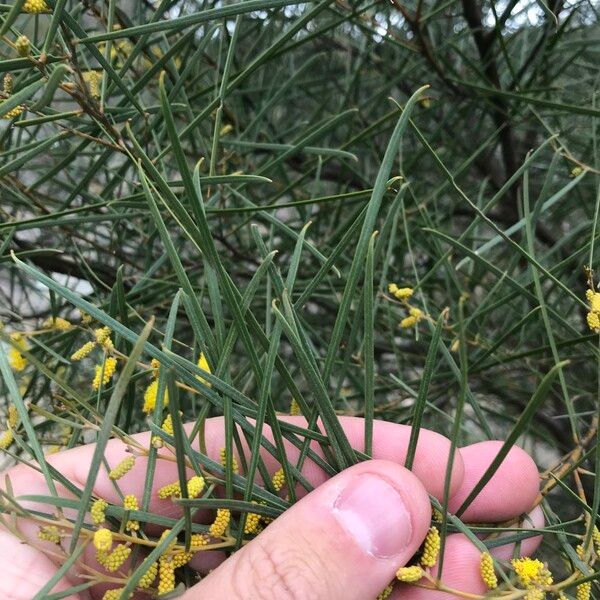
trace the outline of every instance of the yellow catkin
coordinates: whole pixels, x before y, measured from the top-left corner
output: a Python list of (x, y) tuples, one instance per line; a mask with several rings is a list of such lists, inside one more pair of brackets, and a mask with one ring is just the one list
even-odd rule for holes
[(489, 589), (493, 589), (497, 587), (498, 583), (497, 577), (495, 573), (494, 568), (493, 560), (491, 556), (488, 552), (481, 553), (480, 564), (480, 570), (481, 576), (483, 581)]
[(0, 434), (0, 450), (5, 450), (11, 445), (14, 440), (14, 436), (12, 432), (13, 431), (7, 430)]
[(174, 568), (178, 568), (183, 566), (189, 562), (193, 556), (193, 552), (178, 551), (171, 554), (170, 559), (171, 563)]
[(40, 540), (47, 541), (57, 544), (59, 544), (61, 540), (60, 532), (57, 526), (50, 525), (46, 525), (39, 528), (38, 537)]
[(158, 571), (158, 563), (154, 562), (151, 565), (141, 578), (138, 583), (138, 588), (146, 589), (150, 587), (153, 583), (156, 578)]
[(591, 595), (592, 582), (588, 581), (581, 584), (577, 586), (576, 591), (576, 600), (589, 600)]
[[(226, 467), (227, 459), (226, 453), (226, 449), (221, 447), (220, 452), (220, 462), (223, 467)], [(232, 467), (233, 473), (239, 473), (239, 468), (236, 457), (232, 455)]]
[(17, 426), (19, 418), (17, 409), (15, 405), (11, 404), (8, 409), (7, 423), (8, 423), (10, 427), (14, 429)]
[(523, 587), (528, 588), (539, 586), (546, 586), (551, 585), (553, 581), (551, 573), (544, 564), (540, 560), (527, 557), (522, 557), (517, 559), (513, 559), (511, 563), (519, 581)]
[(106, 590), (102, 596), (102, 600), (118, 600), (121, 598), (121, 594), (124, 588), (111, 588), (113, 589)]
[(439, 532), (435, 526), (432, 526), (429, 531), (425, 539), (422, 555), (420, 561), (424, 567), (433, 567), (437, 561), (441, 543)]
[(190, 540), (190, 550), (196, 552), (209, 544), (209, 537), (204, 534), (192, 534)]
[(94, 533), (93, 542), (94, 545), (97, 550), (108, 552), (112, 545), (112, 540), (113, 538), (112, 533), (109, 529), (105, 528), (100, 528)]
[(300, 406), (297, 400), (293, 398), (290, 404), (290, 409), (289, 411), (291, 416), (297, 416), (301, 414), (301, 411)]
[[(153, 411), (156, 405), (159, 384), (159, 380), (155, 378), (146, 389), (144, 393), (144, 399), (143, 412), (149, 413)], [(166, 388), (163, 399), (163, 406), (167, 406), (169, 402), (169, 397)]]
[(424, 571), (419, 565), (412, 566), (402, 567), (396, 572), (396, 577), (399, 581), (404, 582), (410, 583), (418, 581), (424, 576)]
[(77, 361), (81, 360), (89, 355), (96, 346), (96, 342), (91, 341), (86, 343), (77, 350), (71, 355), (71, 361)]
[[(14, 119), (15, 118), (22, 114), (24, 110), (24, 106), (18, 106), (13, 108), (5, 113), (2, 114), (0, 118), (8, 120)], [(2, 111), (2, 107), (0, 103), (0, 111)]]
[(112, 342), (110, 339), (111, 331), (109, 327), (101, 327), (103, 328), (98, 328), (93, 331), (96, 341), (99, 345), (106, 346), (108, 343), (112, 348)]
[(595, 312), (588, 312), (586, 316), (587, 322), (589, 329), (596, 333), (600, 333), (600, 315)]
[(83, 78), (88, 87), (90, 95), (95, 98), (99, 98), (100, 96), (102, 76), (103, 77), (102, 71), (92, 70), (88, 70), (83, 73)]
[(46, 0), (26, 0), (22, 7), (22, 12), (33, 14), (37, 14), (47, 12), (49, 12), (49, 8), (45, 1)]
[(21, 35), (16, 39), (15, 44), (15, 48), (20, 56), (25, 57), (29, 55), (31, 48), (30, 40), (27, 36)]
[(87, 313), (83, 311), (80, 311), (81, 322), (83, 325), (87, 325), (91, 324), (92, 320), (92, 317)]
[(244, 534), (255, 534), (259, 532), (260, 523), (261, 515), (254, 513), (247, 513), (246, 519), (244, 527)]
[(53, 319), (51, 318), (44, 321), (43, 326), (44, 328), (48, 328), (62, 330), (67, 330), (71, 328), (72, 324), (67, 320), (61, 317), (57, 317)]
[(210, 525), (209, 531), (210, 535), (214, 537), (219, 537), (223, 536), (229, 524), (231, 516), (230, 509), (220, 508), (217, 512), (214, 522)]
[(175, 586), (175, 578), (174, 567), (171, 562), (166, 560), (165, 558), (161, 558), (159, 564), (159, 574), (158, 595), (163, 595), (173, 590)]
[(376, 597), (376, 600), (387, 600), (391, 594), (393, 590), (393, 586), (394, 585), (390, 584)]
[(414, 316), (410, 316), (403, 318), (400, 322), (400, 327), (403, 328), (407, 329), (412, 327), (416, 325), (417, 324), (417, 320)]
[(12, 76), (10, 73), (6, 73), (3, 78), (3, 91), (8, 95), (12, 94), (13, 88), (13, 81), (14, 81)]
[(159, 374), (160, 362), (158, 359), (154, 358), (151, 361), (150, 365), (152, 369), (152, 373), (155, 378), (157, 378)]
[(187, 483), (187, 492), (189, 498), (196, 498), (200, 495), (203, 490), (205, 486), (205, 481), (203, 477), (196, 475), (191, 478)]
[(593, 534), (593, 540), (595, 547), (597, 553), (600, 554), (600, 531), (598, 527), (594, 527)]
[[(200, 353), (197, 364), (198, 368), (199, 368), (206, 372), (210, 374), (211, 372), (209, 365), (204, 353)], [(211, 387), (212, 384), (202, 377), (197, 375), (197, 379), (206, 386)]]
[(172, 415), (170, 413), (164, 420), (161, 427), (165, 432), (172, 436), (174, 435), (172, 419)]
[(159, 498), (164, 499), (176, 497), (176, 498), (181, 497), (181, 490), (179, 481), (174, 483), (168, 484), (160, 488), (157, 493)]
[(285, 484), (285, 474), (283, 468), (281, 468), (275, 472), (272, 477), (272, 484), (275, 490), (278, 492), (282, 489)]
[(412, 288), (408, 287), (403, 287), (405, 288), (399, 288), (394, 294), (395, 297), (400, 300), (408, 300), (413, 295), (414, 291)]
[(523, 596), (524, 600), (544, 600), (546, 596), (545, 592), (543, 590), (535, 588), (536, 589), (531, 589)]
[(97, 561), (109, 572), (115, 572), (123, 565), (131, 553), (131, 547), (124, 544), (118, 544), (113, 551), (108, 554), (102, 551), (97, 552)]
[(135, 463), (135, 456), (129, 456), (118, 463), (116, 467), (112, 468), (109, 473), (109, 478), (112, 480), (117, 480), (122, 477), (132, 469)]
[(102, 524), (106, 518), (105, 511), (108, 506), (108, 502), (103, 499), (97, 499), (92, 505), (90, 511), (91, 518), (93, 523), (97, 525)]
[(95, 370), (95, 376), (92, 383), (93, 390), (98, 390), (101, 384), (105, 387), (110, 382), (116, 370), (117, 360), (113, 357), (107, 357), (103, 365), (96, 365)]
[(153, 448), (158, 449), (162, 448), (164, 445), (164, 441), (158, 436), (152, 436), (151, 440), (151, 444)]
[[(128, 511), (135, 511), (139, 510), (139, 506), (138, 501), (136, 496), (132, 494), (124, 495), (123, 505), (124, 509)], [(130, 531), (136, 531), (140, 529), (140, 523), (136, 520), (128, 520), (126, 524), (125, 528)]]
[(13, 333), (10, 337), (16, 345), (16, 347), (11, 346), (8, 351), (8, 361), (13, 370), (19, 372), (23, 371), (27, 365), (27, 359), (21, 354), (20, 350), (27, 350), (27, 345), (25, 339), (20, 333)]

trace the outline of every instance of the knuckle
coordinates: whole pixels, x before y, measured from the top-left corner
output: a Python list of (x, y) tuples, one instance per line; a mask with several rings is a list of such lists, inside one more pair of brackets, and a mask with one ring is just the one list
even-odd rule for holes
[(292, 545), (287, 540), (280, 544), (276, 540), (262, 541), (259, 535), (240, 559), (239, 567), (235, 573), (234, 588), (237, 597), (258, 600), (309, 600), (324, 597), (332, 597), (327, 593), (323, 593), (324, 578), (318, 578), (314, 566), (316, 557), (301, 552), (300, 548), (309, 547), (298, 540)]

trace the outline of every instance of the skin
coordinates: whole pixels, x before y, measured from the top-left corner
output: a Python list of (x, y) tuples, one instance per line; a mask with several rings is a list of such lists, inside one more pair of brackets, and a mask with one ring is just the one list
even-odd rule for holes
[[(450, 443), (444, 436), (422, 429), (412, 471), (403, 468), (410, 435), (410, 427), (378, 421), (374, 423), (373, 460), (360, 463), (330, 479), (312, 462), (307, 460), (302, 473), (317, 488), (298, 502), (242, 549), (226, 560), (216, 552), (201, 554), (190, 563), (201, 573), (211, 572), (181, 596), (185, 600), (224, 598), (236, 600), (324, 600), (328, 599), (371, 600), (392, 580), (397, 569), (407, 563), (425, 538), (430, 524), (431, 511), (428, 493), (441, 500)], [(514, 446), (500, 468), (462, 517), (464, 521), (486, 523), (506, 521), (528, 512), (530, 527), (538, 528), (544, 526), (540, 509), (531, 510), (540, 485), (535, 462), (522, 450)], [(0, 528), (0, 555), (13, 558), (0, 562), (3, 597), (9, 600), (29, 600), (55, 573), (58, 567), (48, 552), (56, 547), (37, 539), (38, 525), (23, 519), (18, 522), (21, 533), (35, 544), (35, 549)], [(480, 551), (462, 534), (452, 534), (447, 538), (442, 580), (447, 587), (482, 595), (486, 590), (479, 572)], [(450, 511), (457, 509), (497, 454), (502, 442), (489, 441), (460, 448), (455, 454), (451, 485)], [(94, 447), (90, 444), (47, 457), (49, 463), (80, 488), (85, 484)], [(48, 493), (42, 474), (26, 465), (18, 465), (5, 473), (0, 486), (10, 480), (14, 496)], [(145, 458), (139, 457), (133, 469), (118, 482), (123, 493), (141, 496), (146, 468)], [(220, 448), (224, 447), (222, 418), (206, 420), (207, 454), (218, 460)], [(390, 598), (406, 600), (434, 600), (451, 597), (446, 593), (399, 585)], [(353, 448), (362, 449), (364, 441), (364, 421), (358, 418), (342, 417), (340, 421)], [(121, 503), (106, 471), (100, 470), (93, 492), (111, 503)], [(177, 479), (175, 462), (159, 461), (154, 483), (155, 489)], [(122, 442), (111, 439), (104, 455), (112, 467), (128, 455)], [(178, 508), (169, 500), (159, 500), (154, 494), (150, 510), (169, 516), (179, 516)], [(67, 597), (71, 600), (91, 600), (101, 597), (106, 587), (97, 586), (88, 591)], [(539, 536), (526, 539), (520, 549), (521, 555), (530, 555), (540, 543)], [(73, 571), (52, 590), (59, 591), (81, 582)], [(509, 544), (495, 548), (493, 554), (501, 559), (510, 559), (515, 547)], [(83, 554), (83, 560), (97, 568), (92, 547)], [(280, 467), (271, 456), (263, 456), (271, 474)], [(133, 436), (142, 444), (148, 445), (149, 433)], [(302, 417), (285, 417), (290, 422), (304, 426)], [(293, 461), (298, 451), (290, 445), (287, 456)], [(23, 501), (28, 508), (49, 508)], [(401, 525), (398, 515), (404, 515), (407, 525)], [(201, 519), (209, 523), (212, 515), (201, 515)], [(373, 530), (356, 524), (373, 523)], [(343, 508), (347, 505), (357, 509), (351, 513)], [(59, 494), (69, 497), (67, 490), (59, 489)], [(371, 490), (389, 491), (381, 494)]]

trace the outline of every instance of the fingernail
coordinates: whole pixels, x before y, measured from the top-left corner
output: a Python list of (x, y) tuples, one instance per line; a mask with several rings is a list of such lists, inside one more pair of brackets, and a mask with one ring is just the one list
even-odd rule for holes
[(400, 494), (390, 483), (378, 476), (370, 473), (364, 473), (354, 477), (343, 490), (334, 503), (334, 515), (345, 530), (365, 552), (379, 558), (387, 558), (399, 554), (410, 542), (412, 535), (411, 516)]

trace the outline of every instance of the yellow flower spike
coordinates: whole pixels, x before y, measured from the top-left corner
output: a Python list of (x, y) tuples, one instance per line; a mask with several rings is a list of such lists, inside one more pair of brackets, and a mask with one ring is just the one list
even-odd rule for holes
[(168, 484), (160, 488), (157, 493), (160, 499), (164, 499), (176, 497), (181, 497), (181, 490), (179, 481), (174, 483)]
[(151, 441), (152, 447), (156, 449), (161, 449), (164, 445), (163, 439), (158, 436), (152, 436)]
[(424, 567), (432, 567), (436, 564), (441, 544), (439, 532), (435, 526), (431, 526), (425, 539), (423, 551), (420, 561)]
[(164, 420), (161, 427), (165, 432), (172, 436), (174, 435), (172, 419), (172, 417), (170, 413)]
[[(197, 366), (204, 371), (211, 374), (211, 370), (207, 360), (204, 354), (205, 353), (201, 353), (198, 359)], [(211, 387), (212, 384), (202, 377), (197, 375), (197, 379), (206, 386)]]
[(99, 528), (94, 534), (93, 539), (93, 543), (96, 549), (100, 551), (108, 552), (112, 545), (113, 538), (112, 533), (109, 529), (105, 528)]
[(395, 292), (393, 292), (394, 296), (399, 300), (407, 300), (412, 297), (412, 296), (414, 292), (413, 288), (407, 287), (403, 287), (405, 288), (397, 288)]
[(98, 525), (104, 522), (106, 518), (105, 511), (108, 506), (108, 502), (103, 499), (98, 499), (91, 505), (90, 513), (92, 520), (94, 524)]
[[(219, 457), (221, 465), (226, 468), (227, 460), (226, 453), (226, 449), (221, 447), (220, 452), (220, 457)], [(232, 467), (233, 473), (239, 473), (239, 468), (236, 457), (232, 455)]]
[(393, 586), (394, 585), (390, 584), (377, 596), (376, 600), (387, 600), (391, 594), (393, 590)]
[(254, 513), (247, 513), (246, 519), (244, 527), (244, 534), (253, 534), (258, 533), (258, 531), (260, 524), (261, 515)]
[(114, 347), (112, 341), (110, 337), (111, 333), (112, 333), (109, 327), (103, 327), (94, 330), (94, 335), (97, 343), (107, 349), (111, 349)]
[(48, 6), (44, 0), (26, 0), (21, 9), (23, 13), (36, 14), (50, 12), (50, 10)]
[[(8, 120), (10, 120), (15, 118), (22, 114), (24, 110), (24, 106), (17, 106), (7, 112), (3, 114), (2, 114), (0, 118)], [(0, 110), (2, 108), (0, 103)]]
[(157, 360), (159, 359), (153, 358), (151, 361), (150, 365), (152, 369), (152, 373), (155, 378), (157, 378), (159, 373), (160, 361)]
[(283, 468), (281, 468), (277, 471), (276, 471), (272, 477), (272, 484), (275, 490), (278, 492), (282, 489), (285, 484), (285, 474)]
[(83, 79), (87, 85), (89, 90), (90, 95), (95, 98), (100, 98), (100, 86), (103, 76), (102, 71), (92, 70), (88, 70), (83, 73)]
[(58, 527), (53, 525), (46, 525), (39, 528), (38, 537), (41, 540), (51, 542), (56, 544), (60, 544), (61, 538), (60, 533)]
[(593, 531), (592, 538), (595, 545), (596, 552), (600, 554), (600, 530), (595, 526)]
[(404, 582), (411, 583), (419, 581), (424, 575), (423, 569), (419, 565), (412, 566), (402, 567), (396, 572), (396, 577), (399, 581)]
[[(138, 501), (136, 496), (132, 494), (124, 495), (123, 505), (124, 509), (128, 511), (135, 511), (139, 510), (139, 506)], [(136, 531), (140, 529), (140, 523), (136, 520), (128, 520), (126, 524), (125, 529), (131, 531)]]
[(587, 322), (589, 329), (596, 333), (600, 333), (600, 317), (598, 313), (594, 312), (588, 312), (586, 316)]
[(211, 536), (216, 537), (221, 537), (226, 531), (230, 521), (231, 515), (230, 510), (223, 508), (218, 509), (218, 510), (214, 521), (209, 528), (209, 532)]
[(21, 35), (16, 39), (15, 44), (15, 48), (17, 52), (21, 57), (25, 57), (29, 55), (31, 48), (30, 40), (27, 36)]
[(205, 486), (205, 479), (201, 476), (193, 476), (187, 483), (187, 490), (189, 498), (196, 498), (200, 495), (203, 490)]
[(410, 307), (409, 311), (409, 315), (412, 317), (417, 318), (415, 319), (420, 320), (423, 318), (424, 314), (422, 310), (418, 308), (414, 307)]
[(578, 166), (574, 166), (576, 167), (573, 167), (570, 173), (571, 178), (575, 178), (580, 175), (583, 171), (582, 167)]
[(44, 321), (43, 326), (45, 328), (62, 330), (66, 330), (71, 329), (72, 325), (69, 321), (65, 319), (60, 317), (53, 318), (55, 319), (50, 318)]
[(591, 591), (592, 583), (589, 581), (581, 584), (577, 586), (576, 591), (576, 600), (589, 600), (591, 596)]
[[(102, 595), (102, 600), (118, 600), (121, 598), (124, 588), (114, 588), (105, 591), (103, 597)], [(131, 594), (128, 594), (127, 598), (131, 598)]]
[(175, 588), (175, 577), (174, 568), (171, 562), (166, 560), (165, 558), (161, 558), (159, 562), (159, 582), (157, 591), (159, 596), (167, 593), (171, 591)]
[(483, 581), (489, 589), (493, 589), (498, 586), (498, 582), (496, 574), (495, 575), (493, 560), (491, 556), (488, 552), (481, 553), (480, 564), (480, 570), (481, 576)]
[(23, 336), (18, 333), (14, 333), (10, 336), (17, 346), (16, 348), (12, 346), (8, 349), (8, 361), (13, 370), (17, 372), (23, 371), (27, 365), (28, 361), (21, 353), (20, 350), (27, 350), (27, 345)]
[(12, 94), (13, 88), (13, 78), (11, 74), (10, 73), (6, 73), (3, 78), (3, 91), (8, 95)]
[(19, 420), (18, 413), (16, 406), (13, 404), (11, 404), (8, 409), (8, 413), (7, 422), (12, 429), (16, 428)]
[(80, 310), (81, 322), (84, 325), (88, 325), (92, 322), (92, 318), (89, 314), (85, 312)]
[(96, 345), (96, 342), (91, 341), (86, 343), (77, 350), (71, 355), (71, 361), (77, 361), (81, 360), (89, 355)]
[(113, 357), (107, 357), (103, 365), (96, 365), (95, 370), (95, 376), (92, 383), (93, 390), (98, 390), (101, 383), (104, 387), (110, 382), (116, 370), (117, 360)]
[(131, 553), (131, 547), (124, 544), (118, 544), (110, 554), (102, 556), (102, 560), (98, 560), (108, 572), (114, 572), (118, 570), (128, 558)]
[(11, 445), (14, 440), (14, 436), (12, 432), (8, 430), (3, 432), (0, 436), (0, 450), (5, 450)]
[(142, 589), (146, 589), (150, 587), (153, 583), (156, 578), (158, 571), (158, 563), (154, 562), (151, 565), (141, 578), (138, 583), (138, 587)]
[(417, 320), (414, 316), (410, 316), (402, 319), (400, 323), (400, 327), (406, 329), (410, 328), (416, 325), (417, 324)]
[(399, 288), (398, 288), (397, 284), (393, 283), (389, 283), (391, 284), (388, 284), (388, 290), (390, 294), (395, 295)]
[(178, 551), (172, 554), (170, 558), (171, 558), (171, 563), (174, 568), (178, 568), (183, 566), (189, 562), (193, 556), (193, 552)]
[(301, 414), (300, 406), (296, 399), (292, 399), (291, 403), (290, 404), (290, 409), (289, 413), (293, 416), (297, 416)]
[[(153, 411), (156, 405), (157, 396), (158, 392), (159, 380), (155, 378), (149, 385), (146, 389), (144, 393), (144, 399), (143, 412), (149, 413)], [(168, 391), (165, 389), (163, 400), (163, 406), (168, 406), (169, 400)]]
[(588, 289), (586, 292), (586, 297), (590, 304), (590, 308), (592, 312), (600, 313), (600, 292), (596, 292)]
[(544, 600), (546, 596), (546, 594), (543, 590), (536, 588), (528, 591), (523, 598), (525, 599), (523, 600)]
[(117, 480), (121, 478), (132, 469), (135, 463), (135, 456), (128, 456), (121, 461), (117, 466), (110, 470), (109, 475), (110, 480)]
[(204, 546), (208, 545), (209, 541), (209, 537), (204, 534), (192, 534), (190, 540), (190, 550), (196, 552), (203, 548)]
[(540, 560), (527, 557), (520, 557), (522, 558), (512, 560), (511, 563), (519, 581), (525, 588), (531, 588), (537, 586), (547, 586), (551, 585), (553, 581), (551, 573), (544, 564)]

